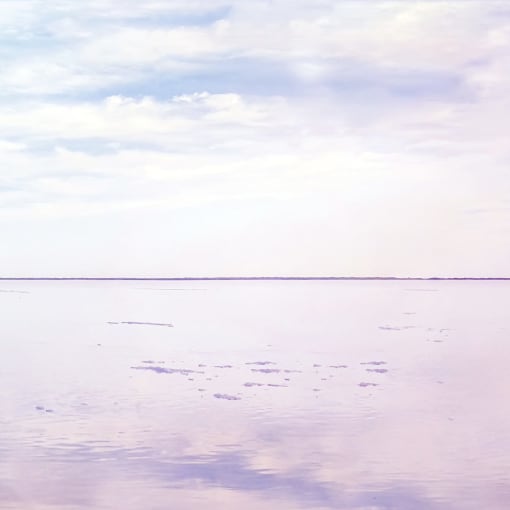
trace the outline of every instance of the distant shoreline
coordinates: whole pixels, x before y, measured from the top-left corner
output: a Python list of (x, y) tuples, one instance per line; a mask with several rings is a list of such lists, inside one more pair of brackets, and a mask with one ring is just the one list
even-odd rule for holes
[(308, 276), (298, 277), (274, 276), (264, 276), (260, 277), (0, 277), (0, 281), (510, 281), (510, 277), (373, 277), (369, 276), (365, 277), (339, 277), (335, 276), (323, 277)]

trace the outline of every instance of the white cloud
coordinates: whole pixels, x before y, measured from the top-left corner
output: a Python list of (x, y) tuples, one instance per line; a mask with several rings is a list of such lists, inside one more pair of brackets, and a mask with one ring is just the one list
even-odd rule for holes
[[(488, 109), (487, 105), (455, 105), (429, 102), (415, 103), (411, 113), (407, 107), (380, 113), (369, 122), (361, 125), (349, 118), (347, 105), (334, 106), (327, 101), (324, 108), (313, 98), (306, 101), (281, 98), (245, 98), (237, 94), (212, 94), (203, 92), (177, 96), (165, 102), (148, 97), (140, 99), (113, 95), (100, 102), (61, 104), (33, 104), (24, 108), (0, 108), (0, 134), (5, 140), (0, 146), (5, 154), (4, 178), (29, 180), (34, 199), (45, 196), (65, 204), (77, 194), (99, 197), (107, 210), (110, 199), (143, 204), (151, 203), (176, 207), (183, 203), (234, 199), (247, 196), (290, 198), (333, 189), (367, 199), (372, 191), (389, 197), (393, 192), (383, 190), (385, 183), (398, 189), (398, 178), (415, 175), (423, 183), (422, 173), (432, 185), (442, 179), (468, 191), (467, 201), (475, 200), (478, 192), (481, 202), (494, 190), (489, 176), (497, 177), (508, 155), (501, 135), (506, 117), (505, 110)], [(485, 184), (479, 185), (477, 166), (488, 167)], [(498, 197), (502, 200), (508, 183), (499, 183)], [(175, 198), (184, 195), (188, 196), (184, 202)]]
[(206, 148), (229, 141), (229, 136), (242, 135), (249, 142), (249, 133), (264, 128), (273, 130), (285, 128), (292, 110), (284, 100), (276, 98), (247, 100), (236, 94), (219, 94), (198, 93), (178, 97), (162, 102), (149, 97), (138, 99), (119, 96), (111, 96), (100, 102), (54, 103), (32, 103), (22, 107), (18, 105), (0, 107), (0, 133), (8, 137), (22, 137), (34, 141), (50, 141), (61, 138), (75, 140), (92, 138), (104, 142), (116, 142), (158, 145), (178, 149), (184, 143), (199, 150), (197, 140)]
[[(510, 62), (508, 50), (509, 24), (502, 2), (297, 1), (208, 3), (205, 11), (202, 2), (89, 2), (85, 5), (60, 0), (50, 9), (41, 1), (4, 2), (0, 7), (0, 35), (4, 40), (5, 63), (0, 73), (0, 205), (0, 219), (97, 217), (112, 222), (113, 215), (134, 211), (144, 217), (167, 218), (179, 211), (205, 208), (221, 230), (230, 228), (222, 207), (243, 208), (246, 221), (252, 221), (266, 205), (281, 221), (279, 238), (267, 218), (252, 226), (254, 231), (268, 229), (273, 243), (296, 234), (302, 224), (313, 240), (306, 258), (325, 260), (332, 269), (343, 238), (349, 240), (366, 268), (372, 264), (373, 243), (391, 239), (405, 244), (410, 261), (427, 252), (426, 239), (449, 246), (452, 252), (488, 237), (488, 247), (501, 244), (497, 235), (508, 221), (508, 209), (502, 206), (510, 190), (506, 128), (510, 102), (507, 97)], [(331, 232), (339, 233), (330, 256), (322, 254)], [(389, 269), (396, 251), (388, 246), (380, 258)], [(493, 211), (468, 221), (468, 210)], [(414, 224), (420, 224), (421, 239)]]
[[(128, 81), (138, 81), (154, 72), (180, 73), (184, 76), (201, 68), (215, 67), (221, 58), (247, 58), (268, 59), (286, 63), (304, 80), (317, 79), (331, 74), (324, 59), (337, 59), (392, 69), (440, 71), (465, 74), (464, 66), (472, 61), (492, 58), (496, 49), (503, 47), (508, 29), (507, 19), (497, 17), (498, 9), (504, 3), (460, 2), (322, 2), (311, 6), (309, 2), (291, 3), (287, 0), (281, 0), (275, 3), (230, 2), (226, 19), (188, 26), (165, 26), (165, 22), (158, 22), (157, 15), (186, 11), (200, 12), (199, 4), (185, 5), (179, 2), (161, 2), (127, 5), (117, 1), (94, 3), (84, 7), (64, 1), (58, 3), (53, 10), (43, 12), (39, 2), (27, 2), (24, 9), (10, 2), (2, 8), (20, 34), (48, 33), (50, 37), (35, 38), (30, 55), (13, 49), (0, 75), (0, 83), (4, 92), (47, 94), (124, 84)], [(151, 26), (138, 25), (134, 22), (141, 16), (154, 16)], [(206, 12), (226, 4), (218, 3), (208, 7)], [(43, 28), (47, 19), (51, 30)]]

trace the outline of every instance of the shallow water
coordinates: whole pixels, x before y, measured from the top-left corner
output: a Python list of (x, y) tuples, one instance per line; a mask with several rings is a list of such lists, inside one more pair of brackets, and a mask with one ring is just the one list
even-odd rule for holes
[(205, 282), (11, 282), (0, 282), (0, 390), (0, 509), (196, 509), (200, 508), (289, 509), (482, 509), (501, 510), (510, 508), (510, 417), (508, 399), (510, 384), (510, 282), (295, 281)]

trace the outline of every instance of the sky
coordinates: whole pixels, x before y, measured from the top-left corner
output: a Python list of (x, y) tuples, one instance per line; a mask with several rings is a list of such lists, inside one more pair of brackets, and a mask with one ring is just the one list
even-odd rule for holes
[(32, 277), (37, 276), (261, 276), (265, 275), (410, 276), (510, 276), (510, 8), (508, 0), (396, 0), (88, 0), (1, 0), (0, 11), (0, 276)]

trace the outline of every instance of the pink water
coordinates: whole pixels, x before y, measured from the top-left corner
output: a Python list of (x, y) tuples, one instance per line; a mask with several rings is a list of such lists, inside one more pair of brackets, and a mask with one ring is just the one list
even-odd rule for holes
[(0, 286), (0, 508), (31, 510), (132, 509), (292, 509), (505, 510), (510, 508), (510, 417), (508, 401), (510, 386), (510, 282), (445, 282), (254, 281), (248, 282), (1, 282)]

